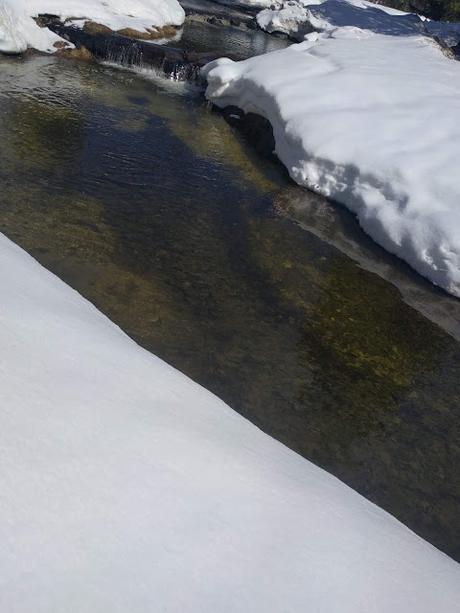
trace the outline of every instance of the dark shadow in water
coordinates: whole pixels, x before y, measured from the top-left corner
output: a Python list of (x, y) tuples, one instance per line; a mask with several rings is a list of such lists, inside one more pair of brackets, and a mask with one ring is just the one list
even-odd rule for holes
[(435, 291), (395, 259), (387, 256), (364, 237), (351, 216), (291, 185), (277, 167), (262, 163), (219, 115), (209, 112), (193, 92), (184, 95), (126, 73), (46, 59), (24, 62), (0, 61), (1, 98), (0, 111), (0, 229), (88, 298), (137, 341), (204, 385), (271, 435), (330, 471), (389, 511), (440, 548), (460, 559), (460, 391), (460, 344), (442, 328), (405, 303), (395, 286), (362, 267), (367, 265), (383, 276), (393, 276), (405, 292), (432, 306), (431, 316), (453, 330), (460, 320), (459, 303)]

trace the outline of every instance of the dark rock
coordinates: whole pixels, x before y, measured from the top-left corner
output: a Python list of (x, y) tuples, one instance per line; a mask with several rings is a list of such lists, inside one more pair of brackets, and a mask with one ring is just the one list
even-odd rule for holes
[(178, 80), (199, 80), (201, 67), (218, 56), (215, 54), (190, 52), (130, 38), (114, 32), (94, 31), (89, 32), (71, 25), (67, 25), (58, 20), (51, 19), (46, 23), (47, 27), (64, 39), (72, 43), (79, 49), (86, 49), (95, 59), (111, 61), (124, 66), (145, 66), (157, 68)]

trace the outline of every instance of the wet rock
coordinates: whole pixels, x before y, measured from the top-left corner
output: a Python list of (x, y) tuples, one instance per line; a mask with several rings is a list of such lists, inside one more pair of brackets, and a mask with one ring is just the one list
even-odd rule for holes
[(153, 28), (143, 31), (128, 27), (115, 31), (105, 25), (89, 20), (84, 22), (83, 31), (89, 34), (102, 34), (109, 35), (115, 33), (128, 38), (143, 40), (154, 40), (174, 37), (177, 31), (175, 27), (170, 25), (159, 28)]
[(177, 33), (177, 29), (173, 26), (165, 26), (162, 28), (153, 29), (146, 31), (142, 32), (131, 28), (125, 28), (117, 31), (118, 34), (125, 37), (143, 40), (154, 40), (174, 37)]
[(236, 7), (219, 4), (210, 0), (180, 0), (188, 19), (200, 20), (213, 25), (230, 26), (252, 29), (257, 29), (258, 27), (255, 17), (260, 10), (249, 7), (241, 6)]
[(51, 30), (74, 45), (80, 51), (83, 59), (89, 59), (88, 53), (96, 59), (113, 62), (125, 66), (144, 66), (157, 68), (177, 80), (199, 80), (201, 67), (218, 56), (217, 54), (197, 53), (155, 44), (151, 42), (130, 38), (111, 31), (100, 30), (95, 26), (91, 26), (87, 29), (65, 24), (59, 21), (51, 21), (47, 25)]
[(95, 59), (91, 52), (87, 48), (83, 47), (75, 48), (71, 49), (66, 47), (58, 50), (57, 55), (61, 57), (76, 59), (80, 61), (84, 61), (89, 62), (96, 60)]
[(62, 41), (56, 41), (53, 45), (53, 47), (59, 50), (60, 49), (64, 49), (68, 47), (68, 43), (66, 41), (60, 40)]
[(85, 21), (83, 28), (83, 31), (88, 34), (98, 35), (101, 34), (112, 34), (113, 30), (107, 26), (93, 21)]

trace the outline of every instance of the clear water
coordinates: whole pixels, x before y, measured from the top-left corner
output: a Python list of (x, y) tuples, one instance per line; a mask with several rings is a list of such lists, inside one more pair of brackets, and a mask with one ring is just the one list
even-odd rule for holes
[(185, 23), (183, 29), (179, 31), (177, 36), (166, 45), (200, 53), (211, 53), (217, 51), (219, 56), (224, 56), (235, 60), (239, 60), (284, 48), (290, 44), (287, 39), (275, 37), (267, 34), (261, 30), (251, 30), (213, 25), (195, 20), (188, 19)]
[(186, 86), (149, 80), (120, 70), (50, 58), (0, 59), (0, 230), (89, 299), (136, 340), (214, 392), (272, 436), (328, 470), (400, 518), (414, 530), (450, 554), (460, 558), (460, 391), (459, 302), (435, 290), (395, 259), (385, 254), (363, 235), (350, 214), (291, 185), (281, 167), (259, 159), (249, 145), (202, 101), (199, 92)]

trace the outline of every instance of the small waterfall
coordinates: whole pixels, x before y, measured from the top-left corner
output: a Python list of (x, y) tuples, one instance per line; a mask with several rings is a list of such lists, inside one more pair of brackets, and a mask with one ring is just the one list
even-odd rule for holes
[(183, 52), (150, 43), (142, 43), (123, 38), (122, 45), (115, 35), (112, 40), (108, 41), (105, 49), (106, 53), (97, 54), (101, 59), (129, 68), (134, 67), (144, 69), (152, 69), (172, 80), (181, 81), (195, 81), (199, 79), (200, 70), (200, 66), (187, 59), (186, 55)]
[(24, 52), (27, 48), (27, 42), (23, 32), (25, 24), (26, 16), (22, 20), (20, 15), (12, 8), (7, 0), (3, 0), (0, 4), (0, 53), (15, 54)]
[(59, 22), (48, 23), (49, 28), (59, 35), (78, 47), (85, 47), (97, 59), (126, 67), (138, 67), (144, 69), (153, 69), (163, 74), (171, 80), (186, 81), (198, 81), (200, 77), (200, 69), (208, 61), (215, 58), (205, 54), (198, 54), (188, 53), (183, 50), (138, 40), (132, 39), (115, 34), (91, 34), (73, 26), (67, 26)]

